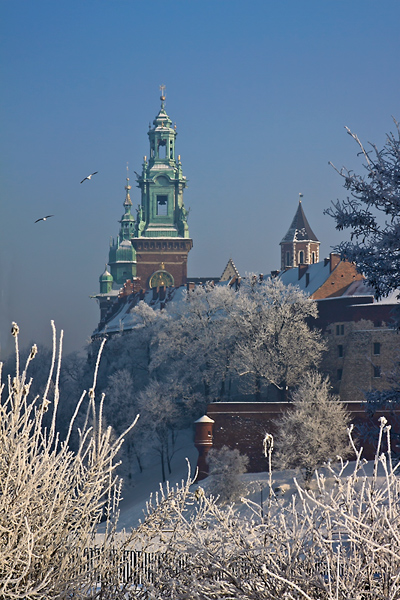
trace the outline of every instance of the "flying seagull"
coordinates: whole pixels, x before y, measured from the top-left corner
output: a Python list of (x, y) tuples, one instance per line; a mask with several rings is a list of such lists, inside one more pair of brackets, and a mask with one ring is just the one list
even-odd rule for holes
[(53, 215), (48, 215), (46, 216), (38, 219), (34, 222), (36, 223), (40, 221), (45, 221), (49, 218), (55, 216)]
[(97, 174), (99, 172), (95, 172), (93, 173), (92, 173), (83, 179), (80, 183), (82, 183), (86, 180), (90, 180), (91, 179), (93, 175)]

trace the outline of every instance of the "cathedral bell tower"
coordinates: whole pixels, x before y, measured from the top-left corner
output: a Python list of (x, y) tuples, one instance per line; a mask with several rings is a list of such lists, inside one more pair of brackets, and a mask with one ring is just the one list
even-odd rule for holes
[(187, 184), (186, 177), (182, 175), (180, 156), (175, 157), (175, 145), (177, 132), (165, 110), (165, 86), (161, 86), (161, 107), (148, 132), (150, 147), (149, 160), (145, 155), (141, 175), (137, 175), (137, 182), (141, 192), (141, 202), (138, 207), (134, 233), (131, 242), (135, 251), (137, 268), (136, 276), (140, 278), (142, 287), (151, 288), (161, 286), (179, 286), (187, 283), (187, 258), (193, 243), (189, 236), (187, 220), (188, 213), (183, 204), (183, 191)]

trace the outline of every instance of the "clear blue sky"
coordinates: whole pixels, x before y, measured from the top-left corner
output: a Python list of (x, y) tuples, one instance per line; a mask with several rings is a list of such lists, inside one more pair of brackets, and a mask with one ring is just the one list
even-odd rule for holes
[[(189, 276), (220, 275), (231, 255), (242, 275), (249, 271), (269, 272), (280, 267), (279, 243), (286, 232), (297, 208), (298, 192), (304, 193), (303, 206), (311, 226), (321, 242), (322, 257), (342, 238), (323, 211), (334, 199), (345, 196), (341, 179), (327, 163), (361, 169), (355, 144), (343, 130), (346, 124), (364, 140), (383, 145), (386, 133), (393, 129), (391, 114), (400, 120), (400, 4), (399, 0), (229, 1), (49, 0), (0, 0), (1, 27), (1, 85), (0, 326), (0, 351), (3, 356), (10, 350), (10, 323), (14, 320), (20, 324), (22, 346), (33, 340), (50, 344), (50, 318), (65, 331), (65, 351), (82, 348), (99, 320), (97, 302), (88, 298), (99, 290), (98, 278), (107, 259), (110, 236), (117, 234), (123, 207), (126, 165), (129, 161), (134, 207), (139, 203), (139, 191), (134, 185), (134, 170), (140, 171), (143, 155), (149, 155), (147, 131), (159, 108), (159, 84), (166, 84), (166, 111), (178, 126), (177, 150), (190, 185), (185, 193), (185, 203), (190, 209), (189, 229), (195, 245), (189, 256)], [(34, 225), (35, 218), (54, 213), (55, 218)], [(91, 182), (79, 183), (91, 171), (99, 172)]]

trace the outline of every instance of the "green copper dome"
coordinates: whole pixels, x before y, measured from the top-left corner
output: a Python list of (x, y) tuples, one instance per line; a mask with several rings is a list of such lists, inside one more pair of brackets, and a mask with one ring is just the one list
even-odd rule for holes
[(109, 281), (113, 282), (113, 278), (110, 272), (106, 269), (102, 275), (100, 276), (99, 280), (100, 282)]
[(108, 293), (111, 291), (113, 282), (113, 278), (111, 274), (107, 269), (107, 265), (106, 264), (105, 270), (99, 279), (100, 285), (100, 293)]

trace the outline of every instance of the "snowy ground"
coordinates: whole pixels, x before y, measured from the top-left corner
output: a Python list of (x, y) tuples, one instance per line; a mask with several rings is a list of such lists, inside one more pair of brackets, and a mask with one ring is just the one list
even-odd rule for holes
[[(156, 493), (160, 488), (160, 483), (162, 480), (161, 473), (160, 460), (158, 455), (155, 453), (146, 457), (145, 468), (142, 473), (137, 469), (130, 481), (126, 480), (122, 492), (123, 499), (120, 505), (120, 514), (119, 527), (127, 529), (137, 526), (139, 520), (143, 520), (146, 505), (151, 493)], [(177, 440), (177, 450), (172, 459), (172, 473), (167, 477), (171, 486), (184, 480), (186, 481), (188, 476), (188, 461), (189, 461), (191, 472), (194, 476), (197, 464), (198, 452), (194, 446), (193, 437), (193, 431), (190, 429), (179, 433)]]
[[(130, 482), (125, 484), (122, 492), (123, 500), (120, 506), (120, 515), (119, 528), (124, 528), (128, 530), (138, 524), (139, 520), (143, 520), (146, 503), (151, 493), (155, 493), (160, 489), (161, 473), (159, 457), (155, 454), (148, 457), (145, 470), (141, 473), (137, 470), (134, 474)], [(188, 474), (188, 460), (190, 465), (192, 477), (195, 475), (198, 453), (193, 443), (193, 430), (186, 430), (179, 435), (177, 445), (177, 451), (173, 458), (172, 463), (173, 472), (168, 478), (170, 485), (186, 481)], [(292, 495), (296, 493), (295, 476), (302, 487), (304, 484), (301, 475), (292, 470), (285, 471), (274, 471), (272, 478), (274, 492), (281, 501), (280, 506), (291, 503)], [(241, 477), (247, 488), (247, 498), (258, 504), (262, 501), (267, 502), (269, 491), (269, 473), (246, 473)], [(326, 489), (334, 486), (334, 479), (325, 468), (319, 470), (326, 476)], [(210, 480), (207, 478), (194, 486), (200, 485), (207, 491)], [(353, 472), (354, 463), (350, 463), (343, 475), (348, 476)], [(371, 475), (374, 463), (370, 462), (365, 467), (366, 474)], [(243, 515), (246, 511), (243, 505), (239, 504), (236, 507)], [(317, 490), (315, 476), (310, 485), (311, 489)], [(379, 475), (383, 477), (383, 470), (380, 466)]]

